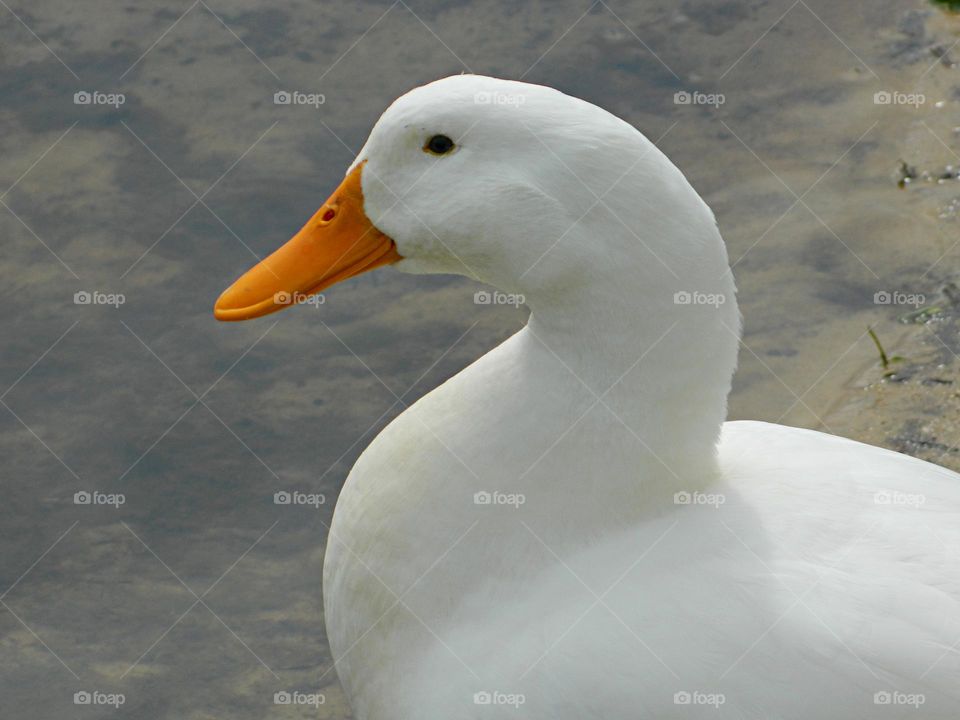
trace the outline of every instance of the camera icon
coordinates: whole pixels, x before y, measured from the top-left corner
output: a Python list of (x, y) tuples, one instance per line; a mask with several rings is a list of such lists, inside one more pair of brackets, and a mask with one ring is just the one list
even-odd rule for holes
[(290, 305), (293, 301), (293, 295), (290, 293), (285, 291), (281, 291), (274, 294), (274, 304), (279, 305)]
[(86, 291), (79, 291), (74, 293), (74, 304), (81, 305), (86, 305), (90, 304), (92, 300), (92, 294)]
[(283, 705), (288, 705), (292, 703), (292, 695), (287, 691), (279, 691), (274, 693), (274, 704)]
[(87, 505), (91, 504), (92, 500), (92, 494), (86, 491), (80, 491), (75, 493), (73, 497), (73, 501), (75, 505)]
[(892, 100), (892, 94), (888, 91), (878, 91), (874, 93), (873, 100), (875, 104), (882, 105), (887, 105), (891, 104)]
[(79, 691), (74, 693), (73, 700), (74, 704), (79, 705), (87, 705), (91, 704), (92, 700), (92, 694), (86, 691)]
[(283, 91), (279, 91), (274, 94), (274, 103), (278, 105), (287, 105), (291, 104), (292, 98), (291, 92)]
[(490, 91), (479, 91), (474, 94), (474, 103), (480, 105), (491, 104), (493, 95)]
[(687, 91), (679, 91), (674, 94), (674, 103), (678, 105), (687, 105), (691, 104), (692, 99), (692, 95)]
[(692, 294), (687, 291), (678, 291), (674, 293), (673, 300), (674, 304), (681, 305), (687, 305), (691, 304), (692, 300)]
[(474, 504), (479, 505), (490, 505), (492, 502), (492, 493), (485, 491), (479, 491), (474, 494), (473, 498)]
[(686, 691), (679, 691), (674, 694), (674, 704), (679, 705), (689, 705), (692, 701), (692, 697), (690, 692)]
[(91, 104), (92, 100), (92, 94), (86, 91), (79, 91), (74, 93), (73, 100), (74, 104), (79, 105), (87, 105)]
[(274, 494), (274, 503), (280, 505), (287, 505), (291, 504), (292, 500), (292, 494), (286, 491), (279, 491)]
[(692, 501), (692, 496), (690, 492), (685, 491), (681, 491), (674, 494), (674, 504), (679, 505), (690, 505)]
[(474, 295), (474, 303), (480, 305), (488, 305), (492, 303), (493, 296), (490, 292), (483, 290), (479, 290)]
[(890, 292), (884, 291), (879, 291), (874, 294), (873, 300), (875, 304), (889, 305), (892, 301), (892, 296)]
[(479, 705), (490, 705), (492, 702), (492, 696), (490, 692), (486, 691), (481, 691), (474, 693), (473, 698), (474, 704)]
[(892, 694), (888, 691), (879, 691), (874, 694), (874, 704), (879, 705), (888, 705), (892, 703)]

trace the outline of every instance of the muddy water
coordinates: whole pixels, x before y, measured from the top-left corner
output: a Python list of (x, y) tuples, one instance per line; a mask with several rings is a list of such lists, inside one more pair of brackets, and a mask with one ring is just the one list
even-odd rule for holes
[[(939, 182), (918, 178), (900, 190), (894, 182), (900, 161), (936, 177), (957, 164), (957, 80), (952, 66), (934, 54), (956, 41), (957, 22), (939, 14), (898, 14), (890, 4), (889, 13), (864, 10), (860, 22), (877, 23), (864, 44), (853, 44), (828, 21), (839, 37), (818, 53), (768, 52), (756, 67), (736, 68), (728, 77), (727, 96), (753, 93), (729, 118), (720, 118), (734, 138), (721, 131), (717, 140), (729, 150), (722, 163), (709, 163), (702, 181), (730, 246), (745, 320), (744, 352), (731, 405), (733, 418), (763, 417), (803, 426), (822, 427), (848, 379), (873, 364), (878, 355), (865, 330), (871, 324), (891, 343), (902, 333), (895, 319), (919, 305), (944, 305), (938, 290), (956, 274), (958, 229), (947, 209), (960, 190), (955, 179)], [(807, 12), (793, 18), (793, 12), (782, 22), (793, 43), (813, 45), (823, 26)], [(906, 101), (915, 96), (916, 104), (876, 104), (875, 93)], [(885, 296), (904, 305), (883, 305)], [(772, 85), (769, 72), (781, 80)]]
[[(958, 21), (920, 2), (798, 3), (752, 1), (613, 3), (410, 3), (406, 6), (285, 3), (278, 5), (82, 5), (52, 1), (0, 10), (0, 171), (3, 291), (3, 401), (0, 417), (4, 477), (2, 579), (0, 690), (13, 715), (41, 718), (95, 717), (109, 709), (74, 705), (74, 692), (123, 693), (117, 718), (348, 717), (323, 632), (319, 571), (333, 502), (350, 465), (372, 436), (401, 409), (522, 326), (524, 310), (474, 304), (475, 284), (456, 278), (415, 278), (384, 271), (339, 286), (320, 304), (236, 327), (215, 324), (209, 306), (227, 282), (299, 227), (333, 187), (385, 104), (412, 86), (464, 69), (546, 83), (609, 108), (657, 140), (714, 208), (734, 262), (746, 332), (730, 415), (824, 428), (957, 466), (957, 332), (950, 300), (940, 292), (957, 274), (960, 182), (938, 178), (959, 165)], [(75, 505), (74, 494), (85, 491), (124, 496), (120, 507)], [(323, 693), (324, 704), (275, 705), (275, 692)], [(123, 104), (74, 104), (75, 92), (124, 93)], [(324, 94), (324, 103), (275, 105), (276, 91)], [(885, 378), (867, 325), (898, 360)], [(928, 323), (899, 323), (916, 304), (941, 308)], [(278, 506), (274, 493), (296, 490), (317, 502)], [(713, 105), (674, 102), (681, 90), (715, 96)], [(76, 304), (76, 292), (99, 293), (105, 303)]]

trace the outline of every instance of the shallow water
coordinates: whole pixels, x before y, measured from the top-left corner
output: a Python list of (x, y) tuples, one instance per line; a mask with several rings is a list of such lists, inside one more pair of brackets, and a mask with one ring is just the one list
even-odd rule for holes
[[(655, 138), (715, 210), (734, 264), (746, 330), (730, 415), (821, 428), (924, 454), (897, 430), (935, 403), (956, 409), (953, 384), (882, 384), (867, 324), (911, 363), (951, 366), (960, 347), (953, 322), (908, 327), (895, 320), (914, 307), (875, 303), (877, 292), (917, 295), (946, 307), (939, 289), (956, 274), (960, 183), (918, 177), (901, 190), (896, 183), (900, 161), (935, 176), (958, 166), (959, 22), (921, 2), (799, 3), (726, 0), (683, 3), (508, 3), (230, 4), (12, 3), (0, 12), (0, 176), (4, 288), (1, 430), (4, 470), (0, 692), (13, 715), (40, 718), (93, 717), (110, 709), (75, 706), (74, 691), (122, 692), (126, 702), (111, 716), (145, 718), (316, 717), (311, 705), (275, 706), (278, 690), (324, 694), (320, 717), (348, 718), (323, 632), (320, 579), (324, 540), (335, 497), (351, 464), (372, 436), (404, 407), (522, 326), (525, 310), (474, 304), (475, 284), (460, 278), (410, 277), (385, 269), (328, 291), (325, 302), (240, 325), (215, 323), (211, 303), (233, 278), (297, 229), (334, 187), (378, 115), (397, 94), (431, 79), (465, 70), (546, 83), (610, 109)], [(120, 508), (74, 505), (74, 493), (94, 490), (126, 497)], [(325, 495), (318, 506), (275, 505), (274, 493), (285, 490)], [(275, 91), (324, 94), (319, 106), (274, 104)], [(74, 104), (79, 91), (125, 94), (123, 105)], [(675, 104), (681, 90), (724, 95), (722, 105)], [(955, 425), (914, 430), (946, 448), (956, 445)], [(76, 292), (98, 293), (121, 304), (75, 304)]]

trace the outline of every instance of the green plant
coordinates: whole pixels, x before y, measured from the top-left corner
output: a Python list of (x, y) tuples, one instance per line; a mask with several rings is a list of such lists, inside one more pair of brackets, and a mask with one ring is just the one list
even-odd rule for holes
[(883, 377), (887, 377), (894, 374), (894, 371), (890, 369), (891, 364), (902, 361), (904, 359), (900, 356), (889, 357), (874, 330), (868, 325), (867, 331), (874, 343), (880, 356), (881, 364), (885, 372)]
[(951, 12), (960, 12), (960, 0), (930, 0), (932, 4), (940, 6)]

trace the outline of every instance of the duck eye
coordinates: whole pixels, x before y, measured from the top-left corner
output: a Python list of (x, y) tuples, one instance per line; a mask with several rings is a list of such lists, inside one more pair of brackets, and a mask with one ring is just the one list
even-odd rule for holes
[(436, 155), (442, 155), (451, 151), (454, 147), (454, 143), (447, 135), (433, 135), (428, 141), (424, 147), (424, 150)]

